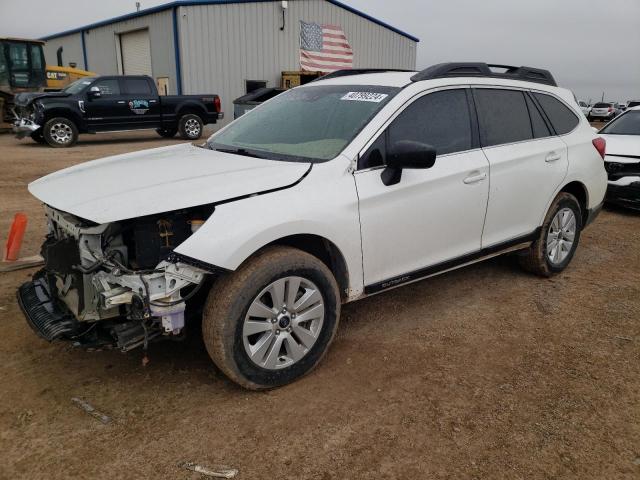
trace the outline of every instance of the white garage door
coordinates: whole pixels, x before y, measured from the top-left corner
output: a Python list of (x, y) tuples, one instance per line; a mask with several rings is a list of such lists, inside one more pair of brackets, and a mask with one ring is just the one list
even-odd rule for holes
[(152, 76), (152, 70), (150, 48), (149, 34), (148, 30), (140, 30), (132, 32), (121, 34), (120, 37), (122, 60), (123, 74), (128, 75), (145, 75)]

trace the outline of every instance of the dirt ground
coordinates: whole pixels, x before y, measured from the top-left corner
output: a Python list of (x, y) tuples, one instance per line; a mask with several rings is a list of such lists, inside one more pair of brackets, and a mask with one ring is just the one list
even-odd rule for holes
[[(236, 467), (241, 479), (599, 479), (640, 478), (640, 214), (608, 209), (583, 234), (578, 252), (566, 272), (549, 280), (522, 273), (510, 258), (501, 257), (345, 306), (338, 336), (324, 362), (310, 375), (294, 384), (271, 392), (251, 393), (236, 387), (214, 369), (198, 335), (185, 342), (151, 345), (149, 366), (143, 367), (139, 350), (125, 354), (115, 351), (91, 353), (41, 341), (28, 327), (15, 301), (15, 290), (34, 270), (0, 274), (0, 479), (68, 478), (193, 479), (201, 477), (176, 466), (181, 461)], [(161, 139), (152, 132), (83, 137), (72, 149), (53, 149), (0, 134), (0, 235), (3, 242), (14, 212), (26, 211), (30, 222), (23, 254), (36, 254), (45, 228), (40, 204), (27, 193), (27, 183), (47, 173), (94, 158), (179, 142)], [(72, 405), (71, 397), (81, 397), (114, 419), (106, 426)]]

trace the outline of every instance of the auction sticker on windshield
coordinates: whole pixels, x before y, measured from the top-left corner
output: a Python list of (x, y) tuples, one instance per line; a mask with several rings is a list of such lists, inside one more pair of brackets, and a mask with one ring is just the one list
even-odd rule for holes
[(341, 96), (341, 100), (360, 101), (371, 102), (378, 103), (384, 100), (389, 94), (370, 92), (349, 92), (342, 97)]

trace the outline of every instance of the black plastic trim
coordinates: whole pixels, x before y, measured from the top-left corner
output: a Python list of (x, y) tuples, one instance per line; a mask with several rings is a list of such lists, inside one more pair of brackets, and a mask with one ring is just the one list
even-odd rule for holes
[(540, 234), (541, 227), (539, 227), (529, 234), (506, 241), (459, 257), (391, 278), (377, 283), (365, 286), (364, 291), (365, 295), (369, 295), (407, 283), (421, 279), (480, 259), (487, 256), (496, 254), (522, 243), (532, 242), (536, 240)]
[(208, 263), (186, 255), (181, 254), (176, 252), (173, 252), (167, 256), (166, 261), (173, 263), (182, 263), (207, 271), (213, 274), (218, 274), (231, 272), (231, 270)]
[(413, 72), (416, 70), (398, 69), (374, 68), (363, 68), (361, 69), (349, 69), (337, 70), (332, 72), (313, 80), (310, 83), (321, 80), (336, 78), (355, 75), (375, 73), (398, 72)]

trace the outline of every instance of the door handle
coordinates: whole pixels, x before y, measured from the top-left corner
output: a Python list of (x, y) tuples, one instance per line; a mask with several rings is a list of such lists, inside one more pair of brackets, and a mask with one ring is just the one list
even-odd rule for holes
[(546, 156), (545, 160), (547, 163), (552, 162), (554, 162), (561, 159), (561, 155), (556, 153), (557, 152), (553, 151)]
[(116, 102), (119, 104), (124, 104), (127, 102), (121, 100), (121, 101)]
[(471, 175), (467, 177), (463, 180), (463, 183), (467, 184), (471, 184), (476, 183), (482, 181), (487, 178), (487, 174), (485, 173), (480, 173), (482, 174), (477, 174)]

